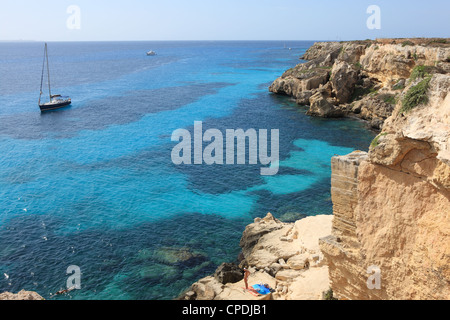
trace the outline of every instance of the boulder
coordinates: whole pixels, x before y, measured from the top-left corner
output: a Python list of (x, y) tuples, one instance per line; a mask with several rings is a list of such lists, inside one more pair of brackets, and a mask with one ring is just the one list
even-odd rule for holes
[(329, 118), (343, 117), (343, 112), (332, 104), (326, 96), (319, 92), (315, 93), (310, 99), (310, 108), (307, 113), (308, 115)]
[(278, 230), (284, 227), (284, 224), (279, 221), (280, 220), (275, 219), (271, 213), (268, 213), (266, 217), (262, 219), (257, 219), (254, 223), (247, 226), (243, 233), (240, 243), (244, 257), (248, 257), (252, 252), (254, 247), (258, 242), (261, 237), (275, 230)]
[(340, 104), (344, 104), (350, 101), (354, 88), (358, 80), (358, 71), (350, 64), (344, 61), (339, 61), (334, 64), (331, 73), (331, 81), (333, 89), (333, 92), (336, 97), (337, 102)]
[(305, 91), (301, 91), (296, 97), (296, 103), (300, 105), (309, 105), (309, 101), (314, 92), (313, 90), (307, 90)]
[(280, 281), (284, 281), (288, 282), (299, 277), (301, 277), (302, 273), (302, 271), (301, 270), (287, 269), (282, 269), (276, 274), (275, 278)]
[(234, 283), (241, 281), (243, 278), (243, 273), (242, 271), (236, 264), (232, 263), (223, 263), (223, 264), (219, 266), (214, 275), (215, 279), (221, 284)]
[(288, 264), (290, 268), (294, 270), (299, 270), (308, 269), (310, 264), (309, 259), (310, 258), (309, 254), (299, 254), (301, 255), (296, 255), (292, 257), (287, 261), (287, 266)]

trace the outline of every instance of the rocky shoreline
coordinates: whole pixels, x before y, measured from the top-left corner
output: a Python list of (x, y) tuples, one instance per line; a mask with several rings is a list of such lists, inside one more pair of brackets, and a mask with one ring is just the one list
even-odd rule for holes
[[(324, 215), (305, 218), (294, 223), (284, 223), (275, 218), (269, 213), (265, 218), (256, 218), (253, 224), (248, 225), (243, 233), (240, 243), (242, 250), (239, 265), (231, 263), (225, 263), (218, 268), (215, 274), (204, 278), (195, 283), (177, 299), (182, 300), (319, 300), (330, 288), (329, 273), (319, 246), (319, 238), (327, 236), (331, 233), (332, 217)], [(250, 270), (248, 282), (249, 286), (257, 284), (268, 284), (274, 291), (266, 295), (256, 295), (245, 290), (243, 267)]]
[(398, 100), (402, 98), (405, 92), (415, 79), (409, 79), (415, 68), (426, 65), (428, 74), (445, 74), (450, 72), (450, 39), (378, 39), (374, 40), (341, 42), (318, 42), (308, 49), (301, 59), (306, 61), (288, 70), (270, 86), (269, 91), (293, 97), (299, 105), (309, 106), (308, 115), (322, 117), (342, 117), (346, 116), (355, 117), (368, 121), (373, 129), (381, 130), (385, 121), (392, 113)]

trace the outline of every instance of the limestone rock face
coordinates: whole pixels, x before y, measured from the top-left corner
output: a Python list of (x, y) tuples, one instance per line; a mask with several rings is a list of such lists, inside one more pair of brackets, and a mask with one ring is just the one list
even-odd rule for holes
[(317, 42), (310, 48), (309, 48), (301, 59), (310, 61), (311, 60), (317, 59), (323, 57), (328, 57), (328, 56), (336, 58), (341, 50), (343, 46), (341, 43), (337, 42)]
[(320, 117), (329, 118), (342, 117), (343, 113), (340, 109), (336, 108), (325, 95), (320, 92), (318, 92), (309, 98), (310, 104), (310, 108), (306, 114)]
[(309, 105), (310, 103), (310, 99), (313, 95), (315, 91), (311, 90), (300, 91), (296, 96), (296, 103), (300, 105)]
[(450, 47), (436, 47), (419, 45), (415, 46), (404, 46), (400, 44), (381, 44), (370, 46), (360, 60), (360, 64), (368, 75), (387, 85), (392, 79), (405, 79), (409, 78), (414, 67), (422, 65), (429, 66), (434, 66), (438, 63), (444, 63), (450, 54)]
[(279, 230), (283, 228), (284, 226), (280, 221), (274, 218), (272, 214), (269, 213), (265, 218), (261, 219), (259, 218), (255, 219), (255, 223), (248, 225), (244, 231), (242, 237), (240, 241), (240, 247), (242, 248), (242, 252), (244, 256), (250, 256), (252, 251), (255, 246), (263, 236), (271, 232)]
[(339, 61), (334, 64), (331, 73), (331, 81), (333, 89), (333, 92), (339, 104), (343, 104), (349, 102), (354, 89), (354, 87), (358, 80), (358, 73), (348, 62), (344, 61)]
[[(333, 230), (330, 236), (321, 239), (320, 245), (328, 264), (333, 291), (341, 299), (417, 299), (450, 300), (450, 152), (450, 75), (434, 74), (430, 82), (427, 104), (417, 106), (407, 113), (400, 111), (401, 104), (397, 105), (393, 113), (386, 121), (381, 134), (372, 145), (368, 154), (360, 152), (341, 157), (335, 157), (332, 161), (332, 197), (334, 208)], [(380, 288), (369, 286), (374, 267), (379, 270)]]
[(449, 127), (450, 121), (450, 74), (434, 74), (431, 80), (428, 91), (428, 102), (427, 106), (419, 106), (415, 108), (407, 115), (401, 115), (397, 113), (386, 122), (386, 127), (385, 132), (396, 134), (412, 140), (422, 141), (430, 144), (437, 153), (436, 158), (450, 166), (450, 142), (449, 144), (450, 133)]
[(383, 46), (372, 46), (368, 48), (366, 52), (362, 57), (360, 62), (365, 71), (372, 77), (386, 84), (391, 79), (408, 79), (412, 70), (416, 64), (412, 56), (408, 54), (406, 50), (399, 45), (385, 45)]
[(343, 44), (338, 57), (339, 61), (344, 61), (351, 65), (355, 65), (355, 64), (359, 63), (361, 56), (364, 55), (367, 45), (368, 44), (364, 44), (356, 42), (351, 42)]
[(310, 95), (322, 85), (327, 83), (329, 76), (329, 71), (309, 64), (305, 64), (288, 71), (279, 78), (270, 86), (269, 91), (290, 96), (297, 98), (301, 103), (304, 99), (307, 103), (305, 96)]
[(275, 80), (269, 88), (270, 92), (291, 96), (296, 98), (298, 104), (305, 105), (309, 105), (309, 100), (311, 96), (315, 94), (320, 87), (328, 83), (331, 69), (342, 47), (339, 43), (328, 42), (324, 43), (318, 43), (311, 47), (305, 54), (303, 58), (310, 61), (300, 64), (284, 73), (281, 77)]
[(350, 111), (355, 114), (358, 114), (359, 117), (364, 120), (370, 121), (372, 128), (377, 129), (381, 129), (383, 125), (386, 120), (392, 113), (394, 109), (394, 105), (384, 102), (382, 99), (369, 95), (355, 102), (350, 106), (351, 110)]

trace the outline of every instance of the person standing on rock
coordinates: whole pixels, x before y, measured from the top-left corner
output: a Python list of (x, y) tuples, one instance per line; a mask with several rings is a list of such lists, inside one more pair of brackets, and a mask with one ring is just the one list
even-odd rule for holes
[(242, 269), (244, 270), (244, 277), (245, 289), (248, 289), (248, 278), (250, 274), (250, 271), (246, 268)]

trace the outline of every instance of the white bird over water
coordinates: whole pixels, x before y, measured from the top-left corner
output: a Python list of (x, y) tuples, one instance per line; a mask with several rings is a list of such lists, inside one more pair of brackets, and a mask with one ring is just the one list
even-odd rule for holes
[(10, 279), (9, 278), (9, 274), (8, 276), (5, 272), (4, 275), (6, 280)]

